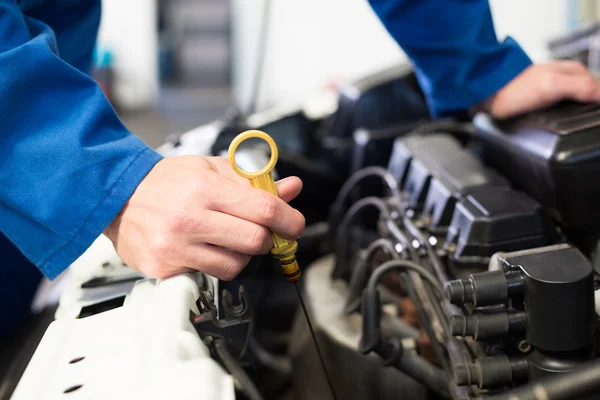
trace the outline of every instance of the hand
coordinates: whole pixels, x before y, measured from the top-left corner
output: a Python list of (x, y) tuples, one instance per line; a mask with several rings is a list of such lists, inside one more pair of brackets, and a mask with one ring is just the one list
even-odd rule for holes
[(535, 64), (530, 66), (494, 95), (476, 107), (476, 110), (485, 111), (495, 118), (502, 119), (514, 116), (550, 106), (562, 100), (573, 100), (583, 102), (600, 102), (600, 83), (587, 69), (584, 65), (577, 61), (555, 61), (545, 64)]
[(251, 255), (267, 254), (272, 247), (272, 241), (269, 229), (289, 239), (295, 239), (303, 232), (305, 221), (301, 213), (286, 204), (300, 193), (302, 184), (298, 178), (293, 177), (278, 181), (277, 187), (280, 198), (260, 189), (252, 188), (247, 181), (234, 173), (225, 158), (211, 157), (186, 156), (162, 159), (156, 165), (139, 185), (130, 199), (105, 232), (112, 241), (119, 255), (127, 265), (150, 277), (163, 278), (185, 271), (198, 270), (223, 280), (230, 280), (239, 274), (249, 261)]

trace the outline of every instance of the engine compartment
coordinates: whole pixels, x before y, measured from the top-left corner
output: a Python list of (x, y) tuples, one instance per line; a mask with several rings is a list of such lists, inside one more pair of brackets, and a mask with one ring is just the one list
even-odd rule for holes
[[(299, 242), (298, 260), (304, 268), (301, 287), (338, 399), (504, 399), (595, 399), (600, 391), (599, 327), (600, 295), (596, 302), (600, 240), (600, 191), (593, 182), (600, 165), (600, 106), (568, 103), (500, 123), (481, 113), (468, 120), (431, 121), (411, 71), (385, 71), (380, 75), (349, 86), (339, 92), (337, 111), (313, 118), (302, 108), (221, 121), (209, 150), (197, 147), (201, 130), (182, 135), (167, 147), (174, 154), (221, 155), (234, 136), (246, 128), (264, 130), (276, 140), (279, 148), (278, 176), (298, 175), (304, 182), (303, 193), (291, 204), (306, 215), (307, 227)], [(172, 379), (182, 385), (199, 383), (186, 365), (191, 354), (222, 379), (223, 388), (211, 392), (212, 398), (267, 399), (332, 399), (294, 290), (281, 277), (279, 269), (270, 257), (255, 257), (236, 280), (225, 282), (199, 274), (167, 280), (149, 280), (130, 271), (112, 249), (94, 247), (84, 261), (94, 267), (80, 269), (63, 297), (51, 333), (68, 326), (59, 343), (81, 343), (102, 359), (102, 347), (80, 335), (78, 326), (94, 326), (98, 342), (113, 348), (102, 333), (129, 320), (127, 341), (141, 336), (163, 349), (136, 360), (151, 370), (168, 359), (188, 372)], [(66, 361), (69, 355), (53, 351), (57, 342), (46, 338), (40, 345), (24, 379), (47, 374), (48, 354), (56, 354), (63, 364), (54, 374), (68, 376), (76, 370)], [(149, 329), (143, 315), (163, 332), (184, 333), (190, 340), (168, 342)], [(105, 359), (97, 367), (94, 384), (112, 393), (103, 383), (114, 367)], [(260, 165), (269, 155), (259, 146), (246, 153), (252, 164)], [(155, 380), (138, 376), (140, 391)], [(143, 352), (149, 347), (141, 342), (131, 348)], [(120, 347), (126, 339), (111, 335)], [(62, 397), (61, 383), (51, 387)], [(173, 292), (153, 288), (174, 287)], [(210, 373), (202, 381), (210, 385)], [(191, 399), (197, 392), (185, 392)]]
[[(384, 364), (393, 366), (428, 388), (430, 398), (557, 399), (596, 398), (600, 385), (598, 353), (598, 316), (594, 307), (598, 278), (590, 261), (594, 256), (576, 244), (586, 235), (595, 240), (598, 225), (593, 176), (600, 163), (600, 114), (596, 105), (561, 104), (553, 108), (498, 124), (485, 115), (476, 115), (471, 129), (458, 123), (453, 131), (431, 128), (395, 138), (387, 168), (370, 167), (360, 171), (343, 185), (340, 193), (349, 193), (368, 177), (383, 182), (387, 195), (363, 197), (349, 206), (346, 198), (340, 196), (332, 208), (331, 230), (335, 237), (335, 259), (331, 277), (347, 284), (344, 314), (361, 314), (362, 331), (358, 352), (378, 355)], [(396, 305), (395, 319), (422, 332), (411, 351), (402, 350), (407, 330), (391, 332), (382, 328), (383, 307)], [(588, 374), (588, 381), (573, 379)], [(365, 211), (376, 208), (378, 216)]]

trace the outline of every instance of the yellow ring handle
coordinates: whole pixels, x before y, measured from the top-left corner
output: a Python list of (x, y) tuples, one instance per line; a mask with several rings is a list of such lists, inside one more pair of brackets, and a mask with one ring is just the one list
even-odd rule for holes
[[(271, 172), (277, 163), (278, 157), (278, 149), (274, 140), (266, 133), (258, 130), (248, 130), (237, 135), (231, 143), (228, 150), (228, 158), (231, 168), (239, 175), (248, 179), (253, 179)], [(264, 140), (269, 145), (271, 152), (271, 156), (267, 165), (257, 172), (247, 172), (242, 170), (237, 164), (235, 160), (235, 154), (239, 146), (246, 140), (251, 139), (252, 138), (258, 138)]]

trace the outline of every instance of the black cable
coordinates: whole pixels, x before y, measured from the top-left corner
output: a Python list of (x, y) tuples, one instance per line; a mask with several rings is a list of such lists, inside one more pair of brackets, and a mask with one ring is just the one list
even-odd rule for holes
[(292, 377), (292, 364), (290, 358), (271, 353), (255, 338), (250, 338), (249, 347), (261, 364), (288, 377)]
[(365, 251), (365, 255), (361, 258), (359, 263), (353, 269), (348, 287), (348, 291), (345, 304), (345, 313), (349, 314), (360, 309), (362, 290), (368, 280), (369, 273), (370, 259), (377, 249), (383, 249), (387, 250), (392, 258), (398, 259), (398, 254), (395, 249), (393, 243), (388, 239), (384, 238), (380, 238), (371, 243)]
[(392, 195), (395, 199), (400, 210), (403, 214), (403, 205), (400, 191), (397, 183), (395, 179), (385, 168), (377, 166), (371, 166), (362, 169), (350, 176), (342, 186), (339, 191), (335, 201), (334, 201), (332, 209), (336, 211), (342, 208), (346, 199), (354, 187), (357, 186), (360, 181), (368, 177), (376, 176), (381, 178), (386, 184)]
[(250, 400), (263, 400), (262, 396), (253, 382), (240, 365), (236, 361), (227, 348), (224, 339), (220, 338), (214, 338), (212, 343), (214, 350), (224, 366), (239, 384), (241, 389)]
[(338, 228), (338, 238), (340, 232), (347, 233), (348, 228), (350, 223), (355, 216), (364, 208), (368, 206), (372, 206), (377, 208), (385, 219), (391, 220), (391, 216), (385, 203), (380, 199), (376, 197), (367, 197), (360, 200), (353, 204), (345, 215), (340, 224)]
[(337, 230), (336, 241), (336, 267), (334, 268), (333, 275), (334, 278), (340, 278), (344, 276), (346, 271), (345, 267), (342, 265), (347, 251), (347, 244), (348, 240), (350, 223), (360, 211), (369, 206), (376, 207), (384, 218), (389, 220), (391, 217), (386, 205), (382, 200), (376, 197), (368, 197), (361, 199), (352, 205), (342, 220)]
[(245, 355), (248, 349), (251, 336), (252, 336), (254, 328), (254, 318), (253, 314), (250, 318), (250, 319), (248, 327), (248, 331), (245, 338), (243, 346), (237, 358), (237, 361), (240, 361)]
[[(399, 275), (404, 289), (411, 300), (417, 313), (421, 326), (426, 332), (427, 336), (431, 338), (434, 349), (439, 360), (445, 370), (449, 370), (450, 367), (445, 357), (445, 345), (437, 340), (433, 327), (430, 322), (430, 317), (424, 307), (420, 298), (415, 289), (413, 279), (404, 268)], [(413, 260), (417, 260), (418, 256), (412, 247), (408, 238), (392, 220), (388, 219), (386, 222), (388, 228), (392, 234), (409, 252)], [(415, 263), (410, 263), (415, 265), (422, 271), (429, 275), (431, 279), (427, 282), (435, 281), (435, 285), (439, 285), (431, 273), (421, 266)], [(379, 277), (373, 282), (373, 274), (368, 284), (377, 284)], [(401, 260), (388, 261), (388, 263), (405, 262)], [(381, 274), (388, 272), (379, 270)], [(385, 263), (377, 267), (380, 269)], [(442, 291), (439, 286), (437, 292)], [(430, 287), (426, 284), (425, 288)]]
[(367, 248), (366, 253), (366, 258), (369, 259), (373, 255), (374, 251), (380, 248), (386, 249), (392, 257), (397, 259), (399, 257), (397, 252), (391, 240), (384, 238), (380, 238), (371, 243)]
[[(392, 270), (401, 269), (403, 272), (412, 271), (417, 273), (430, 284), (432, 289), (443, 299), (443, 295), (441, 286), (434, 276), (422, 266), (414, 262), (403, 260), (391, 260), (382, 264), (374, 271), (369, 280), (367, 287), (371, 289), (375, 289), (379, 281), (384, 274)], [(419, 302), (419, 297), (412, 285), (412, 280), (408, 274), (406, 274), (406, 282), (404, 286), (417, 310), (424, 328), (434, 344), (436, 342), (436, 352), (440, 358), (440, 361), (444, 363), (443, 352), (444, 344), (436, 340), (433, 327), (429, 323), (427, 314)], [(446, 317), (442, 314), (441, 317), (433, 305), (438, 302), (433, 298), (430, 300), (432, 311), (438, 319)], [(440, 321), (441, 327), (445, 332), (449, 332), (443, 324), (442, 319)]]
[(397, 368), (418, 381), (423, 383), (429, 388), (440, 395), (444, 398), (450, 398), (448, 391), (449, 376), (444, 371), (430, 363), (420, 356), (411, 354), (403, 354), (394, 364)]
[(443, 298), (443, 294), (441, 286), (434, 276), (422, 266), (414, 262), (406, 260), (390, 260), (377, 267), (369, 279), (368, 286), (370, 288), (375, 288), (383, 275), (392, 270), (408, 270), (416, 272), (424, 279), (428, 282), (441, 298)]

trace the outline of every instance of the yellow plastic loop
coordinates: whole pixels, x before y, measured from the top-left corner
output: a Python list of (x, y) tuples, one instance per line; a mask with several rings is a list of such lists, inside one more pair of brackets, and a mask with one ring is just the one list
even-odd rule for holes
[[(278, 195), (272, 172), (278, 160), (278, 150), (275, 142), (269, 135), (264, 132), (256, 130), (251, 130), (241, 133), (235, 137), (228, 149), (228, 160), (233, 170), (239, 175), (249, 180), (252, 186), (269, 192), (277, 196)], [(237, 164), (235, 158), (235, 154), (239, 146), (245, 141), (254, 138), (263, 139), (270, 146), (271, 152), (271, 156), (267, 165), (257, 172), (247, 172), (241, 169)], [(300, 271), (295, 256), (297, 249), (297, 242), (288, 240), (275, 233), (272, 233), (273, 242), (274, 246), (271, 253), (274, 257), (279, 259), (285, 275), (286, 279), (291, 282), (297, 281), (300, 276)]]
[[(228, 152), (228, 160), (233, 170), (239, 175), (250, 180), (257, 178), (264, 175), (270, 174), (277, 162), (278, 158), (278, 149), (274, 140), (269, 135), (264, 132), (256, 130), (250, 130), (239, 134), (231, 143)], [(239, 146), (245, 141), (253, 138), (258, 138), (264, 140), (269, 145), (271, 152), (271, 156), (267, 165), (257, 172), (247, 172), (239, 168), (235, 160), (235, 154)]]

